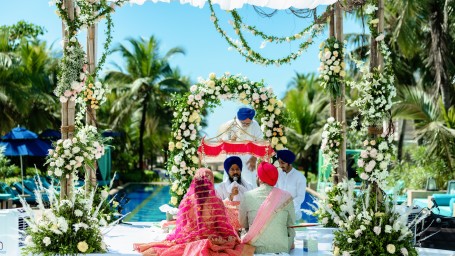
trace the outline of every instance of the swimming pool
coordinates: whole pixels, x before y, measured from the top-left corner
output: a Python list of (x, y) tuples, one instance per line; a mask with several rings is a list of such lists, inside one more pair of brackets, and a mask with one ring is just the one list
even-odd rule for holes
[(123, 201), (127, 202), (123, 206), (121, 212), (122, 214), (131, 213), (123, 219), (126, 222), (154, 222), (166, 219), (166, 215), (158, 209), (160, 206), (169, 202), (170, 198), (169, 189), (171, 188), (167, 185), (147, 184), (130, 184), (120, 191), (119, 192), (118, 197), (124, 197)]

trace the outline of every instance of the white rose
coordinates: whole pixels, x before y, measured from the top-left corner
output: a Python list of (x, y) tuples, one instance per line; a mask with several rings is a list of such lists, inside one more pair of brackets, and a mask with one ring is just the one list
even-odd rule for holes
[(169, 151), (173, 151), (175, 146), (174, 142), (169, 142)]
[(47, 246), (51, 244), (51, 241), (49, 237), (46, 237), (42, 240), (46, 247)]
[(287, 138), (283, 136), (284, 137), (280, 137), (280, 139), (283, 144), (287, 144)]
[(180, 141), (176, 143), (175, 146), (177, 149), (182, 149), (183, 146), (182, 141), (181, 143)]
[(392, 244), (388, 244), (386, 248), (387, 250), (387, 252), (391, 253), (389, 254), (394, 254), (396, 250), (396, 247)]
[(175, 206), (176, 206), (178, 201), (177, 197), (171, 197), (170, 203)]
[(213, 80), (216, 79), (216, 74), (212, 72), (212, 73), (209, 74), (209, 79)]
[(74, 211), (74, 213), (76, 217), (80, 217), (83, 216), (83, 212), (81, 210), (77, 209)]
[(192, 162), (195, 164), (199, 163), (199, 158), (198, 157), (193, 155), (192, 158)]
[(78, 243), (77, 246), (78, 250), (83, 253), (87, 251), (88, 249), (88, 244), (84, 241), (82, 241)]

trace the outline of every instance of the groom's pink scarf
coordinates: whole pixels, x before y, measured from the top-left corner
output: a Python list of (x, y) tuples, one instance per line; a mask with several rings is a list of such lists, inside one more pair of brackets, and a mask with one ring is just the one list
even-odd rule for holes
[(287, 192), (283, 190), (277, 188), (273, 188), (258, 210), (257, 214), (248, 232), (242, 239), (242, 243), (251, 243), (256, 241), (256, 240), (271, 220), (275, 213), (280, 209), (287, 205), (286, 203), (292, 200), (292, 196)]

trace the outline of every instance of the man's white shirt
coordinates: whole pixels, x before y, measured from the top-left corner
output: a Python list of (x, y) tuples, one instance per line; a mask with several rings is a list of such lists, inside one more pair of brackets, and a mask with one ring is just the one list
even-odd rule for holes
[(253, 186), (242, 178), (242, 184), (237, 183), (236, 181), (232, 182), (229, 180), (221, 182), (222, 183), (217, 184), (216, 190), (217, 196), (221, 198), (223, 200), (229, 200), (229, 196), (231, 193), (233, 186), (237, 186), (239, 190), (239, 194), (233, 197), (233, 201), (239, 201), (243, 198), (243, 194), (248, 191), (253, 189)]
[(279, 177), (277, 182), (276, 187), (284, 190), (290, 193), (293, 199), (294, 203), (296, 219), (297, 220), (301, 219), (302, 213), (300, 209), (303, 202), (305, 198), (306, 188), (306, 180), (305, 176), (294, 168), (288, 173), (286, 173), (282, 170), (279, 171)]

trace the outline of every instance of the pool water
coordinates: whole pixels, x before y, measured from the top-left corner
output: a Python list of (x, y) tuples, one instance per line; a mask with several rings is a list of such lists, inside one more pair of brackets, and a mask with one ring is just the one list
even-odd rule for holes
[(129, 184), (126, 188), (119, 192), (119, 197), (124, 197), (123, 201), (127, 202), (122, 207), (121, 214), (131, 213), (125, 217), (123, 221), (128, 222), (154, 222), (164, 220), (166, 219), (166, 214), (160, 211), (159, 207), (164, 204), (168, 204), (170, 197), (169, 190), (171, 188), (167, 185), (145, 184)]

